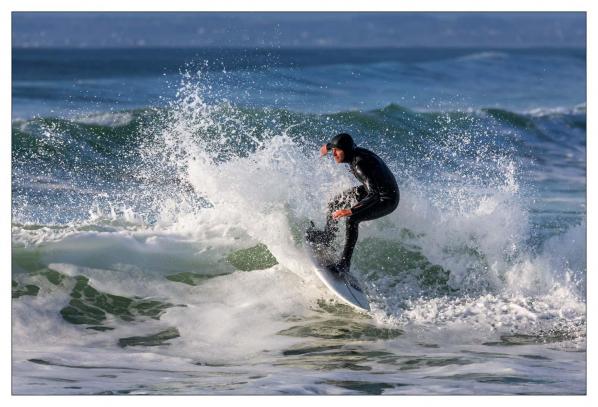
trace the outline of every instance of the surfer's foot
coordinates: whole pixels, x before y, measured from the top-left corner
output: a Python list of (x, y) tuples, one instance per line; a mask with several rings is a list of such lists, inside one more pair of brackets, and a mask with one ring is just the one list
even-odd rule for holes
[(335, 236), (332, 232), (325, 230), (320, 230), (313, 228), (306, 231), (306, 238), (310, 243), (326, 246), (330, 246)]
[(334, 264), (331, 264), (326, 266), (327, 269), (336, 274), (339, 276), (343, 276), (349, 274), (349, 266), (343, 263), (338, 263)]
[(341, 278), (353, 288), (361, 292), (363, 291), (358, 282), (354, 276), (350, 274), (349, 270), (351, 265), (341, 262), (337, 263), (326, 266), (326, 268), (336, 274), (340, 278)]

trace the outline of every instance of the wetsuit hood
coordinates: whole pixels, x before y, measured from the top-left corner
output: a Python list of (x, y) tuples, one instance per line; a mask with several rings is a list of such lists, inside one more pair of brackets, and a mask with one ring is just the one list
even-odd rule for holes
[(356, 146), (352, 138), (349, 134), (345, 133), (341, 133), (332, 138), (331, 140), (327, 145), (327, 149), (336, 148), (341, 149), (345, 154), (344, 163), (350, 163), (354, 157), (355, 151)]

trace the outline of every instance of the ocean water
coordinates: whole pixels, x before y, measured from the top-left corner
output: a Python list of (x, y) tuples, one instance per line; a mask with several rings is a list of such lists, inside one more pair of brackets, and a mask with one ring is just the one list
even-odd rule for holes
[[(448, 49), (242, 50), (191, 49), (71, 50), (13, 49), (12, 192), (12, 391), (16, 394), (586, 394), (586, 73), (585, 49)], [(372, 303), (372, 314), (361, 314), (336, 301), (313, 273), (302, 244), (302, 231), (310, 219), (322, 226), (327, 200), (355, 182), (345, 167), (318, 155), (319, 146), (339, 131), (352, 133), (358, 144), (377, 152), (390, 166), (402, 190), (399, 208), (390, 216), (362, 224), (352, 267)]]

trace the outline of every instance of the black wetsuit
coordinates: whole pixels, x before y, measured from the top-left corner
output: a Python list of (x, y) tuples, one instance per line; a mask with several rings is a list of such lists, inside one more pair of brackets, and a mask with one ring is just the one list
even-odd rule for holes
[(363, 148), (356, 147), (351, 150), (345, 152), (346, 157), (344, 162), (350, 164), (350, 171), (363, 185), (349, 189), (338, 195), (328, 204), (326, 232), (337, 234), (338, 228), (338, 221), (332, 218), (332, 213), (337, 210), (351, 207), (352, 215), (346, 218), (346, 235), (345, 246), (339, 264), (340, 268), (348, 270), (355, 245), (358, 238), (358, 226), (360, 222), (376, 219), (389, 214), (397, 208), (400, 198), (399, 189), (395, 177), (384, 162), (375, 153)]

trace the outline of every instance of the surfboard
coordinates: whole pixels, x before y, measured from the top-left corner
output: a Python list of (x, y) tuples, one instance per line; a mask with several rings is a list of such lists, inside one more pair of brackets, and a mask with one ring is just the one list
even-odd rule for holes
[(341, 277), (336, 273), (328, 270), (325, 266), (334, 262), (334, 253), (330, 250), (306, 242), (306, 251), (313, 264), (315, 273), (331, 292), (344, 303), (360, 311), (370, 312), (370, 306), (366, 296), (362, 288), (357, 280), (352, 274), (344, 273)]

